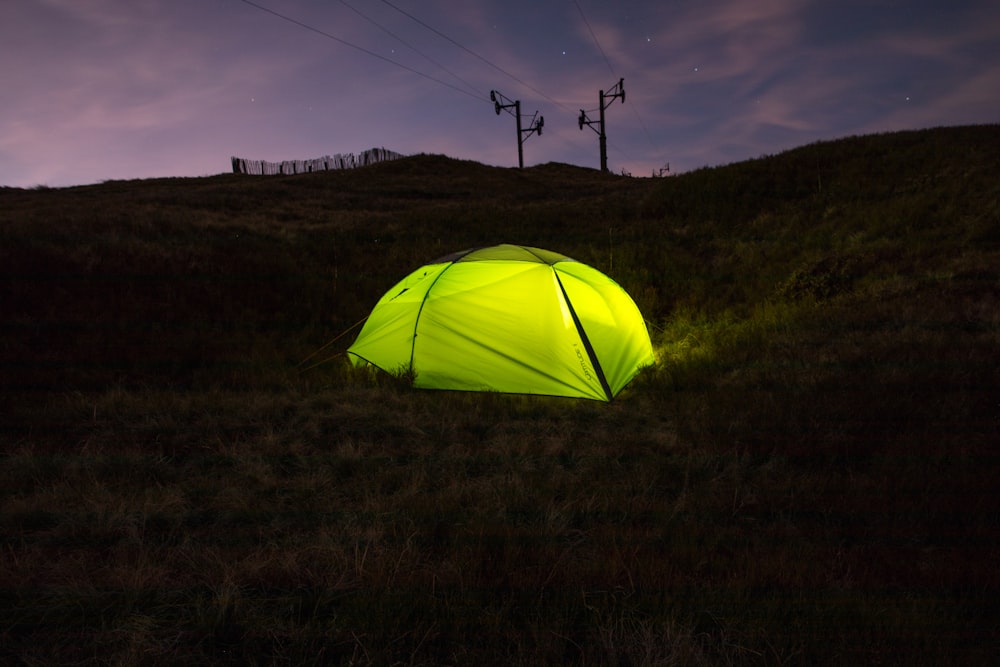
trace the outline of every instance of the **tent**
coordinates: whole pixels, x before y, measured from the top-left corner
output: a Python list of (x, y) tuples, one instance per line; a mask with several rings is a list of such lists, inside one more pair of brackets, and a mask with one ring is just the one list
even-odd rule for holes
[(379, 300), (347, 353), (355, 365), (371, 364), (387, 372), (412, 375), (414, 387), (440, 389), (550, 395), (611, 401), (641, 368), (654, 362), (648, 331), (636, 304), (618, 284), (596, 269), (558, 253), (531, 247), (506, 244), (454, 253), (422, 266), (399, 282)]

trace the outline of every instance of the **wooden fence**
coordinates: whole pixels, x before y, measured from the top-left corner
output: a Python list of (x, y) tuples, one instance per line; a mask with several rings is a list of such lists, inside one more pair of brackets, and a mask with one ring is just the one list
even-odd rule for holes
[(298, 174), (337, 169), (350, 169), (404, 157), (403, 155), (383, 148), (373, 148), (357, 154), (340, 154), (307, 160), (296, 160), (277, 162), (270, 162), (262, 160), (249, 160), (237, 157), (231, 157), (233, 173), (256, 175), (275, 175)]

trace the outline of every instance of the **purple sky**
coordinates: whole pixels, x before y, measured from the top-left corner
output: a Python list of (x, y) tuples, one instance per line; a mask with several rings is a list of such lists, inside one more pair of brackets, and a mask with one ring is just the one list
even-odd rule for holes
[(623, 77), (627, 100), (613, 100), (606, 112), (610, 170), (644, 177), (668, 163), (674, 173), (761, 156), (819, 140), (891, 130), (1000, 122), (1000, 2), (990, 0), (253, 0), (326, 35), (275, 16), (242, 0), (2, 0), (0, 14), (0, 186), (73, 185), (116, 179), (219, 174), (230, 170), (230, 156), (270, 160), (303, 159), (383, 147), (405, 154), (438, 153), (500, 166), (517, 166), (515, 118), (493, 112), (490, 89), (521, 102), (525, 127), (536, 110), (546, 117), (543, 136), (531, 135), (524, 143), (525, 165), (556, 161), (598, 168), (599, 154), (597, 133), (576, 123), (581, 107), (596, 121), (599, 89), (609, 90)]

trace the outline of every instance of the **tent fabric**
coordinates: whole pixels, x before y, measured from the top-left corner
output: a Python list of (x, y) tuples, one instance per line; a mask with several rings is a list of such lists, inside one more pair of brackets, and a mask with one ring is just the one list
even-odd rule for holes
[(611, 401), (643, 367), (654, 362), (649, 335), (636, 304), (618, 284), (596, 269), (559, 253), (532, 247), (505, 244), (453, 253), (420, 267), (391, 288), (376, 304), (359, 335), (346, 352), (356, 365), (370, 364), (390, 373), (409, 373), (414, 386), (422, 388), (565, 396)]

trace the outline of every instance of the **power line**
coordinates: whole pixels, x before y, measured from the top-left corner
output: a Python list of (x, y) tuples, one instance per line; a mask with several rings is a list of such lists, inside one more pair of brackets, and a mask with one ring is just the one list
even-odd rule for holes
[[(597, 48), (612, 74), (617, 77), (615, 70), (600, 43), (578, 0), (573, 0)], [(656, 150), (656, 147), (654, 143), (647, 127), (639, 113), (637, 107), (633, 104), (631, 108), (645, 135), (650, 147)]]
[(484, 99), (465, 90), (440, 79), (415, 69), (406, 65), (348, 41), (310, 25), (264, 6), (256, 3), (251, 0), (239, 0), (242, 2), (259, 10), (272, 15), (283, 20), (371, 56), (407, 71), (447, 87), (478, 100)]
[(359, 10), (344, 0), (339, 0), (343, 5), (384, 32), (392, 37), (433, 64), (446, 72), (466, 86), (470, 90), (478, 93), (476, 87), (451, 70), (447, 67), (430, 56), (422, 52), (404, 39)]
[[(609, 70), (613, 76), (617, 76), (617, 74), (584, 12), (578, 0), (573, 1), (597, 48)], [(602, 106), (599, 110), (601, 114), (600, 128), (601, 152), (601, 167), (603, 171), (608, 171), (607, 162), (607, 140), (604, 134), (604, 125), (603, 92), (602, 94)], [(580, 128), (586, 122), (587, 112), (581, 109)], [(628, 159), (632, 159), (622, 149), (615, 144), (611, 145)], [(624, 103), (624, 97), (622, 94), (622, 100)], [(633, 105), (633, 113), (636, 113)]]
[(617, 75), (602, 47), (582, 8), (577, 0), (573, 0), (576, 6), (582, 19), (584, 22), (602, 57), (607, 65), (613, 77)]
[[(267, 7), (251, 0), (239, 0), (245, 4), (282, 20), (414, 74), (477, 100), (488, 101), (478, 94), (470, 91), (475, 90), (475, 86), (416, 48), (344, 0), (339, 1), (354, 12), (452, 76), (470, 89), (466, 90), (455, 85), (325, 31), (314, 26)], [(556, 100), (437, 29), (387, 0), (382, 0), (383, 3), (488, 65), (492, 68), (563, 109), (571, 110), (566, 104)], [(609, 68), (614, 73), (613, 67), (577, 0), (574, 1), (597, 47)], [(651, 145), (653, 143), (648, 131), (637, 110), (632, 108)], [(617, 150), (624, 153), (619, 147), (612, 145)]]
[(400, 8), (388, 0), (380, 0), (385, 4), (432, 32), (473, 56), (489, 66), (556, 105), (566, 110), (570, 110), (570, 108), (522, 80), (513, 74), (504, 69), (440, 31), (413, 15)]

